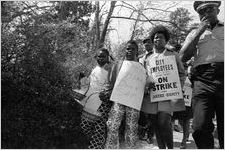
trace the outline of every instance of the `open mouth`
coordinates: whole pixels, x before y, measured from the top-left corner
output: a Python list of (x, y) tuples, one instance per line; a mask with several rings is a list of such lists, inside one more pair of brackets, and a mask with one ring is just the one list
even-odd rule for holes
[(134, 52), (127, 52), (127, 56), (128, 54), (129, 56), (134, 54), (132, 53)]

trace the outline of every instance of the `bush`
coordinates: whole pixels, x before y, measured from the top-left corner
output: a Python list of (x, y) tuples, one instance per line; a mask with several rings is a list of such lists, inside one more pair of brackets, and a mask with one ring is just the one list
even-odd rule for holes
[[(64, 49), (59, 52), (54, 52), (56, 49), (52, 45), (59, 32), (54, 32), (50, 31), (49, 34), (43, 34), (50, 29), (42, 26), (28, 26), (24, 35), (27, 39), (25, 44), (21, 46), (16, 37), (19, 36), (20, 32), (16, 31), (12, 33), (7, 32), (3, 32), (2, 41), (2, 76), (1, 80), (2, 84), (2, 114), (1, 118), (2, 132), (2, 148), (7, 148), (14, 149), (21, 148), (25, 149), (30, 148), (86, 148), (86, 138), (81, 132), (79, 125), (81, 108), (73, 99), (71, 92), (72, 88), (76, 87), (77, 77), (79, 69), (66, 64), (72, 64), (72, 60), (68, 59), (74, 47), (66, 50)], [(78, 55), (74, 64), (78, 64), (79, 60), (83, 60), (82, 55)], [(84, 65), (80, 70), (90, 71), (91, 66), (89, 68)], [(35, 34), (37, 36), (28, 36)], [(64, 50), (64, 53), (60, 53)]]

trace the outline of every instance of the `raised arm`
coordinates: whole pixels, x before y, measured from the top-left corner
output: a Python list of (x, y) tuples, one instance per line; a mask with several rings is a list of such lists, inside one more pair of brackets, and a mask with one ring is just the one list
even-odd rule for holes
[(185, 41), (184, 44), (181, 49), (179, 53), (181, 61), (184, 62), (188, 61), (193, 56), (197, 50), (196, 46), (197, 46), (200, 36), (201, 36), (209, 25), (210, 24), (206, 21), (202, 21), (197, 29), (190, 32)]

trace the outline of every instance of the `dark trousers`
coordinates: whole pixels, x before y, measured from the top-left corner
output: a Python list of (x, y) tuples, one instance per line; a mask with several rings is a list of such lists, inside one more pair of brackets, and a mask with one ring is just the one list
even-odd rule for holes
[(209, 65), (205, 65), (200, 67), (202, 68), (195, 71), (194, 78), (194, 85), (192, 102), (193, 110), (193, 127), (194, 131), (192, 135), (198, 148), (203, 149), (210, 149), (214, 148), (214, 139), (213, 135), (214, 125), (212, 121), (212, 120), (216, 114), (218, 132), (218, 136), (219, 140), (220, 148), (224, 149), (224, 79), (223, 66), (218, 68), (214, 66)]
[(141, 125), (140, 129), (139, 134), (145, 134), (147, 131), (147, 137), (149, 138), (153, 138), (154, 134), (154, 127), (152, 121), (152, 116), (151, 114), (147, 114), (141, 111), (140, 114), (139, 120), (138, 123), (140, 127)]
[(152, 121), (153, 121), (154, 127), (156, 138), (158, 145), (159, 149), (164, 149), (168, 148), (169, 149), (173, 149), (173, 138), (172, 121), (172, 117), (169, 113), (163, 112), (159, 112), (155, 115), (151, 115), (153, 116)]

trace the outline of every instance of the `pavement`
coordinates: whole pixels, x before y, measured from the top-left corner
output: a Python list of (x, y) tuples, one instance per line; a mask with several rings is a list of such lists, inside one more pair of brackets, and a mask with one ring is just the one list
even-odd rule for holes
[[(139, 140), (137, 143), (136, 147), (133, 149), (159, 149), (157, 145), (157, 143), (155, 137), (154, 138), (154, 142), (153, 144), (149, 144), (145, 141)], [(179, 132), (173, 131), (174, 149), (180, 149), (180, 144), (182, 140), (183, 133)], [(186, 149), (197, 149), (197, 148), (191, 134), (190, 134)], [(218, 139), (214, 139), (215, 143), (215, 148), (218, 149), (219, 149), (219, 146)], [(126, 149), (125, 145), (123, 142), (120, 147), (120, 149)]]
[[(154, 140), (153, 144), (149, 144), (145, 141), (141, 140), (138, 141), (136, 147), (133, 149), (159, 149), (157, 145), (156, 139), (154, 135), (153, 142)], [(173, 131), (173, 137), (174, 145), (174, 149), (180, 149), (180, 145), (183, 137), (183, 135), (182, 131), (178, 132), (177, 131)], [(192, 130), (190, 126), (190, 131), (189, 140), (187, 141), (187, 145), (186, 149), (197, 149), (197, 147), (196, 146), (193, 138), (192, 135), (193, 130)], [(215, 134), (214, 142), (215, 148), (215, 149), (219, 149), (219, 143), (217, 138)], [(120, 149), (126, 149), (126, 147), (124, 143), (123, 142), (120, 146)]]
[[(155, 142), (153, 144), (149, 144), (145, 141), (141, 140), (138, 141), (136, 146), (135, 149), (159, 149), (157, 145), (156, 139), (154, 135), (153, 141)], [(183, 134), (184, 133), (173, 131), (174, 149), (180, 149), (180, 144), (182, 140)], [(189, 140), (187, 143), (187, 149), (197, 149), (197, 148), (193, 139), (190, 133)], [(126, 149), (125, 145), (123, 142), (120, 147), (120, 149)]]

